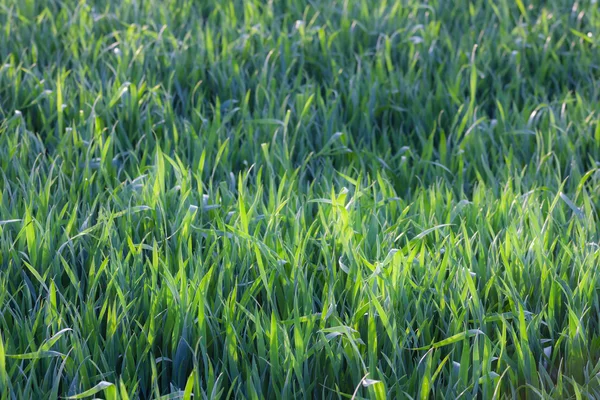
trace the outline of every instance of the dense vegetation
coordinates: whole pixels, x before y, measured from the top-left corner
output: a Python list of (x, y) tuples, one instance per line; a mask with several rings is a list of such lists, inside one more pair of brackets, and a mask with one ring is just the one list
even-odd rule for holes
[(536, 0), (413, 1), (331, 0), (0, 0), (0, 399), (126, 398), (465, 398), (600, 398), (600, 256), (598, 216), (600, 201), (600, 12), (596, 1)]

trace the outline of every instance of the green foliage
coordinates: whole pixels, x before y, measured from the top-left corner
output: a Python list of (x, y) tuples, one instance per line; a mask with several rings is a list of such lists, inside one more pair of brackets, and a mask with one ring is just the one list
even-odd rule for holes
[(600, 166), (600, 11), (595, 1), (537, 0), (412, 1), (330, 0), (146, 0), (0, 0), (0, 399), (41, 398), (253, 398), (447, 398), (600, 398), (600, 247), (599, 242)]

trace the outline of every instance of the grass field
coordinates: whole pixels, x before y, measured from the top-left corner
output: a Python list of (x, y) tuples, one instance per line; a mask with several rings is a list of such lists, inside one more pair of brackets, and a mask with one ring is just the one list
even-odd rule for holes
[(104, 398), (109, 399), (315, 398), (380, 399), (600, 398), (600, 227), (600, 9), (595, 0), (460, 0), (456, 1), (370, 0), (0, 0), (0, 399)]

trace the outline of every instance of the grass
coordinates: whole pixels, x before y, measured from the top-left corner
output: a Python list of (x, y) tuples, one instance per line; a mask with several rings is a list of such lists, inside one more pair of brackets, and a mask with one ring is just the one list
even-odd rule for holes
[(598, 213), (600, 202), (600, 10), (594, 0), (405, 1), (335, 0), (145, 0), (0, 0), (0, 399), (103, 397), (107, 399), (310, 398), (463, 398), (600, 398), (600, 263)]

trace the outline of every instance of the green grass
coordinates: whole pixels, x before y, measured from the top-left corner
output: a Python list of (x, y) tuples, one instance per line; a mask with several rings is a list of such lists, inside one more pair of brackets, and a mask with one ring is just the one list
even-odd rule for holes
[(0, 0), (0, 399), (43, 399), (101, 397), (108, 399), (317, 398), (489, 399), (494, 398), (600, 398), (600, 227), (600, 10), (595, 1), (537, 0), (414, 1), (410, 0), (123, 0)]

